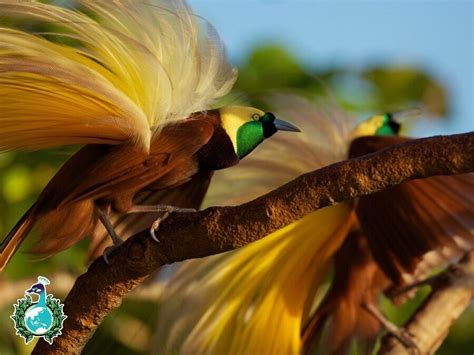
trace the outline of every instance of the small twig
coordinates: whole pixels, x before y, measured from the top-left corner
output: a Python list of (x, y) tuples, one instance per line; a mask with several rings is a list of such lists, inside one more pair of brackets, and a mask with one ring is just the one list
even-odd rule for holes
[(394, 299), (422, 286), (433, 286), (433, 284), (437, 282), (442, 278), (446, 277), (445, 274), (446, 273), (442, 273), (437, 275), (431, 276), (425, 279), (409, 284), (403, 286), (398, 288), (394, 288), (394, 289), (388, 291), (386, 294), (389, 298)]
[[(433, 354), (447, 335), (450, 327), (470, 304), (474, 294), (474, 251), (471, 251), (455, 268), (455, 272), (451, 272), (445, 273), (446, 277), (439, 278), (436, 283), (432, 284), (433, 291), (423, 304), (410, 319), (404, 327), (411, 336), (422, 354)], [(397, 340), (393, 335), (388, 334), (383, 339), (379, 355), (391, 355), (410, 354), (408, 348)]]
[(35, 354), (75, 354), (79, 353), (96, 328), (111, 311), (120, 305), (124, 296), (163, 264), (216, 254), (240, 247), (259, 239), (293, 222), (318, 209), (351, 199), (383, 190), (409, 180), (437, 175), (466, 173), (474, 171), (474, 132), (458, 135), (433, 137), (410, 141), (358, 158), (340, 162), (304, 175), (257, 199), (237, 207), (215, 207), (194, 213), (175, 213), (159, 226), (159, 245), (151, 239), (148, 229), (127, 240), (111, 254), (110, 265), (106, 265), (101, 258), (95, 261), (86, 273), (79, 277), (65, 301), (64, 310), (67, 316), (62, 333), (51, 346), (40, 340), (34, 350)]
[(452, 276), (452, 274), (457, 272), (458, 266), (457, 264), (453, 264), (447, 269), (440, 273), (426, 278), (403, 286), (398, 288), (391, 289), (386, 294), (389, 298), (394, 299), (422, 286), (428, 286), (433, 287), (439, 283), (443, 283)]
[(411, 337), (409, 333), (402, 328), (400, 328), (393, 323), (389, 321), (386, 317), (375, 304), (371, 303), (363, 303), (363, 308), (382, 324), (386, 331), (394, 337), (405, 346), (410, 355), (419, 355), (420, 352), (416, 344)]

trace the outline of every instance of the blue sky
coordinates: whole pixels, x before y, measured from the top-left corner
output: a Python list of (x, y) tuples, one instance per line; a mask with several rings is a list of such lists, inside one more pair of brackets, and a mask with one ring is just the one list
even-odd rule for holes
[(263, 41), (284, 44), (304, 62), (312, 66), (326, 66), (330, 64), (347, 64), (357, 68), (369, 63), (413, 64), (423, 67), (446, 86), (450, 94), (453, 110), (449, 120), (420, 122), (415, 130), (418, 135), (445, 134), (474, 130), (474, 69), (474, 1), (422, 1), (418, 0), (380, 1), (261, 1), (188, 0), (195, 12), (207, 19), (215, 26), (226, 44), (230, 58), (236, 65), (257, 44)]

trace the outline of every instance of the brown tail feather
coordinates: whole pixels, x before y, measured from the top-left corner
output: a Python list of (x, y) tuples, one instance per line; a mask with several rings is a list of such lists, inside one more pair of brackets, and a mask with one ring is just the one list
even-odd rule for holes
[(9, 261), (26, 237), (33, 227), (36, 220), (36, 209), (34, 204), (23, 216), (20, 220), (4, 239), (0, 245), (0, 273), (4, 269)]

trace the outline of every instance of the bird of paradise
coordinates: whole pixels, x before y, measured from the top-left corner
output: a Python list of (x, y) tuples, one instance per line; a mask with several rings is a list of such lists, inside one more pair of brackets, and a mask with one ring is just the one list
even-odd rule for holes
[[(38, 149), (71, 145), (85, 146), (64, 165), (1, 245), (0, 269), (4, 267), (33, 227), (40, 229), (41, 238), (36, 252), (51, 254), (68, 247), (88, 234), (93, 234), (95, 254), (103, 250), (106, 234), (123, 237), (149, 226), (165, 206), (198, 207), (214, 171), (237, 163), (278, 130), (297, 131), (295, 127), (255, 108), (234, 106), (212, 109), (214, 100), (230, 91), (237, 73), (226, 60), (222, 46), (213, 29), (194, 15), (183, 1), (79, 1), (79, 10), (34, 1), (0, 0), (0, 16), (10, 18), (20, 18), (61, 27), (52, 33), (34, 33), (4, 26), (0, 27), (0, 151)], [(354, 224), (354, 205), (344, 203), (317, 212), (243, 249), (210, 259), (198, 265), (196, 261), (183, 266), (169, 282), (157, 335), (160, 351), (247, 353), (297, 353), (303, 349), (302, 333), (316, 325), (348, 298), (339, 293), (339, 304), (324, 303), (324, 314), (314, 312), (316, 295), (333, 256)], [(289, 107), (281, 113), (300, 122), (308, 134), (295, 141), (274, 138), (276, 143), (261, 151), (260, 158), (227, 175), (221, 175), (221, 200), (238, 186), (234, 177), (239, 176), (242, 197), (258, 194), (302, 173), (345, 158), (350, 140), (359, 135), (385, 134), (393, 130), (393, 121), (386, 115), (376, 116), (353, 130), (341, 119), (329, 118), (303, 100), (289, 101), (281, 98), (280, 103)], [(373, 255), (395, 285), (402, 273), (411, 271), (425, 253), (447, 244), (455, 252), (443, 254), (450, 257), (470, 246), (472, 239), (472, 194), (456, 195), (435, 179), (427, 185), (409, 185), (423, 192), (423, 206), (429, 205), (439, 219), (457, 205), (456, 216), (448, 221), (449, 233), (434, 223), (406, 255), (407, 246), (393, 235), (393, 249), (385, 249), (376, 227), (372, 230), (367, 208), (358, 207), (358, 217), (372, 247), (382, 253)], [(444, 215), (425, 196), (433, 192), (435, 196), (445, 195)], [(453, 178), (450, 185), (472, 190), (470, 178)], [(392, 217), (404, 218), (399, 213), (374, 216), (381, 224)], [(346, 322), (346, 335), (352, 334), (354, 322)], [(431, 234), (438, 236), (433, 242), (426, 239)], [(351, 297), (352, 307), (360, 307)]]
[[(361, 340), (368, 352), (380, 329), (380, 322), (364, 309), (363, 301), (377, 303), (378, 296), (390, 286), (396, 286), (409, 282), (446, 261), (458, 257), (474, 245), (474, 186), (472, 174), (449, 177), (437, 177), (408, 183), (356, 203), (346, 202), (314, 212), (302, 219), (243, 248), (221, 255), (185, 262), (174, 268), (170, 278), (164, 281), (157, 329), (154, 340), (154, 350), (160, 353), (227, 354), (297, 354), (311, 349), (319, 338), (326, 323), (325, 353), (343, 353), (348, 350), (353, 336)], [(240, 203), (257, 196), (303, 173), (347, 158), (350, 142), (353, 156), (375, 150), (364, 137), (376, 135), (395, 135), (400, 127), (391, 115), (377, 115), (357, 125), (339, 109), (317, 104), (295, 96), (278, 95), (271, 101), (285, 117), (291, 117), (305, 132), (291, 142), (280, 136), (232, 173), (221, 172), (210, 189), (209, 204)], [(331, 288), (322, 302), (324, 279), (335, 262), (335, 277)], [(403, 233), (392, 229), (393, 223), (406, 224)], [(450, 219), (442, 225), (434, 221), (440, 214)], [(465, 191), (464, 197), (452, 190), (450, 183)], [(455, 200), (457, 208), (440, 210), (437, 204), (452, 206)], [(391, 143), (401, 140), (393, 136)], [(378, 204), (374, 211), (374, 198)], [(420, 234), (420, 226), (426, 230)]]
[(296, 127), (256, 108), (239, 106), (211, 107), (215, 100), (229, 92), (238, 73), (227, 61), (222, 44), (212, 27), (193, 13), (184, 1), (82, 0), (73, 8), (34, 1), (0, 0), (0, 17), (10, 19), (26, 19), (34, 23), (52, 25), (51, 32), (33, 33), (14, 26), (0, 26), (0, 151), (40, 149), (70, 145), (83, 145), (81, 149), (66, 162), (51, 180), (35, 202), (0, 244), (0, 272), (34, 227), (38, 230), (40, 238), (33, 251), (48, 255), (65, 249), (86, 236), (93, 235), (97, 247), (101, 246), (104, 235), (110, 235), (116, 246), (145, 223), (149, 226), (157, 215), (174, 211), (180, 207), (193, 207), (200, 202), (214, 171), (235, 165), (264, 141), (279, 131), (299, 131)]

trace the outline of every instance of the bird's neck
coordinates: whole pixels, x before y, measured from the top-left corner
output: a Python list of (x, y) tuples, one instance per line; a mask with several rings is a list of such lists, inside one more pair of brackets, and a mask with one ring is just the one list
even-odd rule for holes
[(39, 294), (39, 298), (37, 304), (39, 306), (46, 306), (46, 291), (44, 290)]
[(235, 165), (239, 160), (235, 152), (234, 146), (230, 138), (224, 128), (222, 127), (220, 115), (218, 110), (211, 110), (194, 114), (190, 118), (206, 120), (214, 126), (214, 132), (208, 143), (201, 148), (198, 153), (198, 158), (200, 166), (212, 170), (217, 170), (229, 167)]

